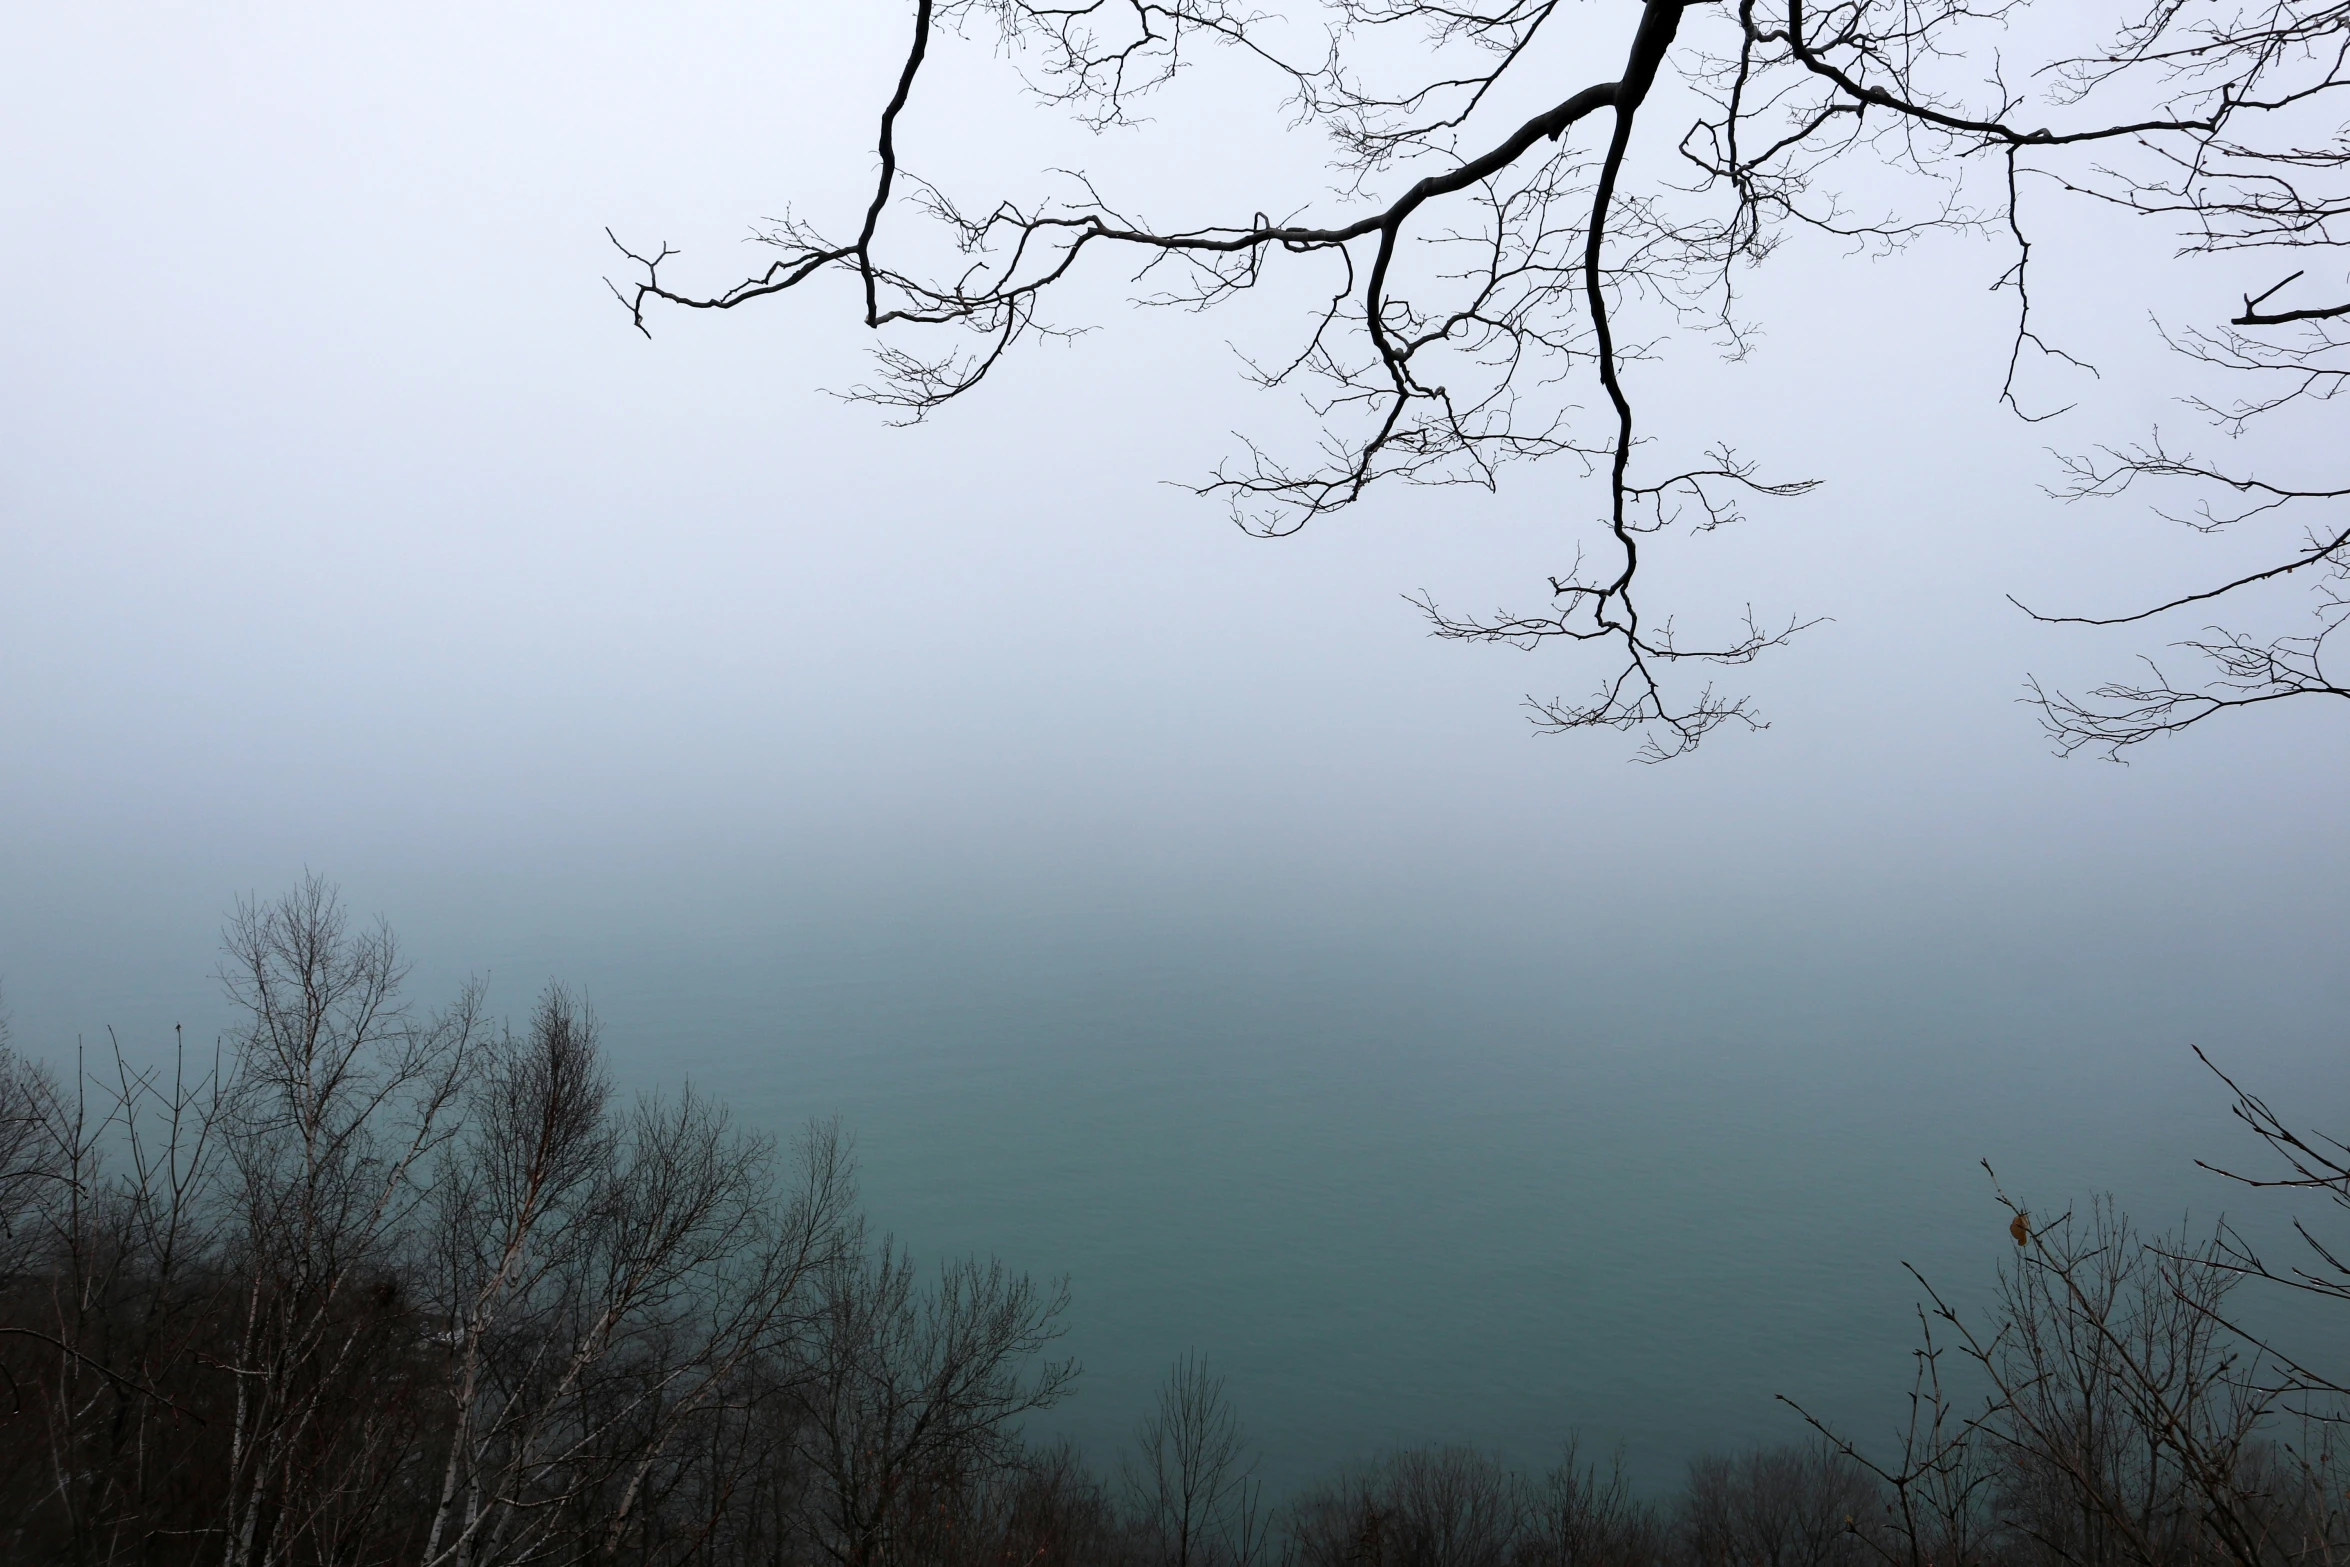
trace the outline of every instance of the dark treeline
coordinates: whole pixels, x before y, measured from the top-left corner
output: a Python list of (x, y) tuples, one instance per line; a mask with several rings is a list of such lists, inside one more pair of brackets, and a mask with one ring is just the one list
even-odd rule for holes
[[(316, 881), (231, 918), (223, 973), (244, 1020), (213, 1060), (135, 1071), (117, 1053), (66, 1078), (0, 1046), (0, 1552), (8, 1563), (432, 1564), (607, 1563), (1300, 1567), (2329, 1567), (2350, 1537), (2330, 1436), (2341, 1388), (2233, 1324), (2229, 1291), (2251, 1275), (2345, 1299), (2344, 1274), (2321, 1249), (2280, 1278), (2224, 1227), (2199, 1244), (2140, 1235), (2107, 1204), (2041, 1222), (2011, 1205), (2016, 1249), (1988, 1313), (1961, 1314), (1927, 1292), (1907, 1431), (1875, 1448), (1814, 1423), (1797, 1445), (1695, 1460), (1678, 1497), (1636, 1496), (1617, 1467), (1568, 1449), (1549, 1473), (1529, 1477), (1472, 1448), (1405, 1450), (1269, 1502), (1220, 1380), (1196, 1357), (1178, 1362), (1127, 1451), (1103, 1468), (1023, 1435), (1026, 1419), (1067, 1392), (1075, 1367), (1052, 1358), (1066, 1293), (984, 1261), (923, 1268), (860, 1221), (842, 1138), (818, 1124), (787, 1146), (740, 1131), (696, 1095), (624, 1099), (611, 1089), (585, 1008), (552, 989), (520, 1032), (490, 1022), (474, 989), (437, 1014), (410, 1008), (389, 932), (355, 928)], [(2287, 1163), (2277, 1180), (2350, 1202), (2350, 1153), (2296, 1136), (2254, 1097), (2236, 1111)]]

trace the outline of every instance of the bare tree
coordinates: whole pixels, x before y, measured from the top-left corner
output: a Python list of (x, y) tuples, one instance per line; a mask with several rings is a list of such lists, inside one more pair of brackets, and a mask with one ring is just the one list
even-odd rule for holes
[[(1881, 1484), (1889, 1500), (1881, 1521), (1875, 1508), (1855, 1509), (1854, 1541), (1897, 1567), (1928, 1562), (2005, 1561), (2059, 1567), (2272, 1567), (2330, 1557), (2340, 1539), (2337, 1466), (2329, 1445), (2286, 1442), (2277, 1359), (2230, 1322), (2225, 1301), (2244, 1270), (2224, 1224), (2202, 1243), (2140, 1234), (2105, 1197), (2086, 1212), (2038, 1220), (1993, 1185), (2017, 1245), (1989, 1313), (1978, 1320), (1956, 1310), (1920, 1277), (1928, 1296), (1913, 1413), (1895, 1461), (1883, 1464), (1813, 1419), (1837, 1455)], [(1943, 1358), (1955, 1354), (1979, 1397), (1970, 1410), (1947, 1385)]]
[(31, 1220), (44, 1195), (63, 1176), (57, 1167), (59, 1151), (51, 1134), (59, 1092), (53, 1074), (13, 1051), (7, 1015), (0, 1010), (0, 1280), (11, 1280), (22, 1269), (31, 1236)]
[(1086, 1567), (1143, 1567), (1151, 1558), (1134, 1550), (1132, 1535), (1107, 1489), (1073, 1448), (1065, 1443), (1038, 1450), (1015, 1451), (1006, 1462), (981, 1469), (962, 1469), (942, 1484), (920, 1486), (918, 1505), (905, 1510), (889, 1544), (889, 1560), (924, 1567), (998, 1567), (1011, 1563)]
[[(2267, 1462), (2260, 1517), (2277, 1553), (2286, 1560), (2332, 1563), (2350, 1554), (2350, 1465), (2343, 1450), (2343, 1432), (2350, 1427), (2350, 1374), (2321, 1362), (2320, 1348), (2288, 1345), (2250, 1327), (2215, 1292), (2213, 1309), (2229, 1332), (2256, 1351), (2275, 1381), (2263, 1390), (2277, 1399), (2289, 1417), (2291, 1437), (2254, 1456)], [(2231, 1093), (2231, 1114), (2257, 1137), (2275, 1162), (2269, 1174), (2205, 1165), (2249, 1190), (2279, 1195), (2312, 1194), (2337, 1214), (2350, 1207), (2350, 1150), (2338, 1139), (2291, 1125), (2267, 1101), (2243, 1087), (2198, 1050), (2197, 1054)], [(2231, 1280), (2281, 1288), (2301, 1297), (2340, 1306), (2350, 1304), (2350, 1269), (2339, 1242), (2328, 1238), (2305, 1212), (2291, 1219), (2302, 1253), (2292, 1262), (2271, 1262), (2234, 1227), (2221, 1227), (2209, 1260)]]
[(1192, 1350), (1179, 1359), (1156, 1395), (1156, 1407), (1137, 1430), (1132, 1451), (1123, 1457), (1121, 1471), (1131, 1506), (1157, 1560), (1175, 1567), (1248, 1567), (1264, 1550), (1261, 1486), (1254, 1476), (1254, 1462), (1226, 1394), (1224, 1378), (1211, 1373), (1204, 1358)]
[[(848, 1164), (835, 1128), (819, 1125), (802, 1138), (787, 1186), (770, 1142), (733, 1133), (710, 1103), (692, 1094), (614, 1112), (590, 1014), (559, 988), (544, 995), (526, 1037), (492, 1046), (468, 1097), (466, 1133), (441, 1162), (432, 1187), (430, 1319), (444, 1348), (448, 1434), (421, 1559), (432, 1567), (589, 1556), (644, 1539), (649, 1500), (675, 1486), (688, 1433), (708, 1442), (708, 1424), (736, 1421), (811, 1330), (817, 1311), (816, 1274), (833, 1260), (850, 1193)], [(670, 1530), (673, 1549), (695, 1542)]]
[(10, 1452), (0, 1466), (0, 1513), (11, 1517), (11, 1556), (86, 1561), (136, 1559), (155, 1545), (159, 1525), (177, 1524), (176, 1544), (217, 1535), (220, 1409), (199, 1384), (204, 1363), (221, 1351), (224, 1302), (216, 1260), (223, 1228), (209, 1203), (215, 1169), (218, 1076), (208, 1072), (190, 1080), (180, 1051), (171, 1072), (133, 1070), (117, 1047), (102, 1074), (78, 1071), (70, 1088), (22, 1060), (7, 1063), (19, 1180), (9, 1190), (10, 1256), (0, 1280), (0, 1361), (8, 1391), (0, 1432)]
[(1993, 1387), (1996, 1415), (1985, 1427), (2006, 1452), (2004, 1505), (2010, 1524), (2056, 1561), (2102, 1566), (2206, 1559), (2246, 1567), (2275, 1560), (2259, 1449), (2274, 1403), (2255, 1347), (2227, 1329), (2220, 1310), (2233, 1281), (2216, 1240), (2199, 1245), (2141, 1237), (2105, 1199), (2082, 1221), (2069, 1215), (2035, 1226), (2012, 1204), (2028, 1233), (2002, 1283), (1996, 1339), (1965, 1341)]
[(1068, 1298), (1065, 1284), (1040, 1285), (995, 1263), (968, 1259), (946, 1264), (926, 1286), (914, 1261), (886, 1236), (876, 1247), (853, 1231), (821, 1276), (821, 1310), (803, 1390), (804, 1420), (801, 1457), (814, 1474), (809, 1534), (830, 1559), (857, 1567), (908, 1559), (907, 1541), (935, 1537), (934, 1519), (960, 1517), (971, 1495), (1019, 1466), (1018, 1420), (1059, 1400), (1075, 1377), (1075, 1363), (1040, 1359), (1061, 1332)]
[[(2231, 1115), (2254, 1134), (2275, 1162), (2274, 1173), (2250, 1174), (2231, 1168), (2199, 1163), (2226, 1179), (2251, 1190), (2282, 1194), (2311, 1193), (2339, 1214), (2350, 1210), (2350, 1144), (2316, 1131), (2296, 1128), (2265, 1100), (2240, 1085), (2198, 1048), (2195, 1054), (2231, 1093)], [(2303, 1254), (2292, 1263), (2271, 1262), (2231, 1229), (2220, 1234), (2217, 1261), (2232, 1277), (2259, 1281), (2332, 1303), (2350, 1306), (2350, 1250), (2313, 1227), (2307, 1214), (2296, 1214), (2292, 1221)], [(2309, 1412), (2330, 1417), (2343, 1412), (2340, 1400), (2350, 1399), (2350, 1370), (2316, 1364), (2317, 1356), (2256, 1337), (2254, 1341), (2287, 1373), (2287, 1386)]]
[(1570, 1438), (1561, 1459), (1534, 1490), (1512, 1567), (1659, 1567), (1674, 1556), (1664, 1522), (1654, 1507), (1633, 1495), (1619, 1455), (1605, 1471), (1583, 1459), (1579, 1441)]
[[(1215, 0), (912, 0), (912, 37), (874, 139), (879, 171), (863, 211), (833, 228), (794, 216), (755, 231), (777, 256), (756, 273), (711, 291), (672, 282), (674, 250), (623, 250), (636, 272), (615, 289), (641, 330), (657, 305), (728, 311), (840, 274), (880, 338), (876, 380), (854, 393), (913, 421), (974, 390), (1022, 343), (1065, 334), (1052, 302), (1102, 262), (1136, 274), (1144, 303), (1201, 311), (1289, 274), (1320, 300), (1288, 339), (1243, 349), (1251, 380), (1301, 391), (1321, 430), (1314, 449), (1287, 456), (1260, 439), (1195, 484), (1252, 533), (1285, 535), (1391, 482), (1492, 487), (1510, 462), (1560, 457), (1600, 480), (1595, 526), (1549, 574), (1541, 608), (1467, 617), (1423, 603), (1436, 635), (1530, 647), (1563, 642), (1598, 655), (1587, 697), (1529, 701), (1542, 728), (1642, 730), (1650, 759), (1683, 753), (1723, 723), (1760, 724), (1745, 700), (1671, 672), (1747, 663), (1802, 628), (1800, 619), (1745, 620), (1687, 639), (1639, 591), (1644, 554), (1667, 532), (1702, 533), (1735, 520), (1744, 498), (1804, 494), (1811, 482), (1769, 479), (1722, 443), (1637, 415), (1659, 346), (1678, 333), (1745, 348), (1740, 273), (1799, 232), (1882, 253), (1935, 230), (1987, 232), (2007, 242), (2016, 327), (2001, 396), (2023, 419), (2050, 417), (2026, 388), (2037, 363), (2076, 363), (2032, 305), (2038, 194), (2120, 206), (2195, 254), (2285, 247), (2334, 255), (2350, 196), (2340, 113), (2350, 16), (2342, 0), (2136, 0), (2101, 14), (2104, 42), (2087, 50), (2030, 31), (2026, 0), (1655, 0), (1588, 13), (1555, 0), (1299, 0), (1285, 11)], [(1142, 126), (1138, 101), (1219, 50), (1328, 140), (1336, 190), (1273, 201), (1235, 188), (1228, 217), (1158, 227), (1078, 173), (1044, 198), (956, 194), (910, 172), (905, 111), (956, 36), (984, 29), (1021, 63), (1033, 90), (1097, 130)], [(2215, 689), (2111, 685), (2082, 699), (2039, 693), (2059, 746), (2120, 749), (2232, 707), (2344, 689), (2323, 662), (2344, 603), (2329, 589), (2314, 634), (2265, 638), (2229, 633), (2194, 644), (2217, 667)], [(2329, 396), (2340, 384), (2347, 302), (2295, 292), (2305, 266), (2217, 326), (2173, 334), (2188, 357), (2265, 383), (2242, 401), (2196, 404), (2230, 429)], [(2329, 479), (2270, 482), (2155, 446), (2073, 464), (2070, 494), (2175, 478), (2244, 495), (2242, 513), (2199, 513), (2210, 528), (2331, 504), (2348, 492)], [(2272, 566), (2167, 600), (2184, 609), (2280, 576), (2339, 577), (2350, 536), (2318, 523), (2303, 549)], [(2135, 621), (2146, 611), (2058, 619)]]
[(1936, 1316), (1921, 1305), (1917, 1309), (1920, 1333), (1905, 1421), (1897, 1436), (1897, 1452), (1883, 1462), (1817, 1417), (1795, 1400), (1781, 1395), (1836, 1455), (1875, 1480), (1887, 1500), (1882, 1518), (1872, 1509), (1856, 1517), (1856, 1541), (1889, 1567), (1973, 1567), (1996, 1558), (2001, 1541), (1992, 1502), (2001, 1475), (1981, 1428), (1980, 1411), (1963, 1407), (1944, 1377), (1945, 1343), (1937, 1343)]
[(1756, 1450), (1734, 1457), (1710, 1455), (1692, 1462), (1683, 1507), (1689, 1546), (1699, 1567), (1847, 1567), (1863, 1558), (1860, 1528), (1883, 1505), (1873, 1484), (1831, 1448), (1817, 1444)]
[(241, 902), (227, 927), (223, 983), (246, 1015), (221, 1124), (232, 1219), (231, 1264), (241, 1282), (235, 1342), (222, 1364), (234, 1381), (226, 1488), (227, 1567), (260, 1567), (311, 1549), (318, 1537), (366, 1527), (348, 1512), (388, 1505), (384, 1477), (408, 1459), (406, 1421), (340, 1421), (375, 1361), (398, 1352), (405, 1330), (398, 1310), (399, 1245), (425, 1197), (424, 1174), (458, 1129), (457, 1103), (483, 1039), (479, 988), (468, 988), (449, 1012), (421, 1019), (400, 996), (407, 969), (386, 926), (354, 931), (334, 888), (313, 875), (274, 903)]
[(1297, 1567), (1505, 1567), (1523, 1543), (1530, 1503), (1524, 1482), (1500, 1462), (1473, 1449), (1458, 1446), (1401, 1451), (1305, 1496), (1290, 1508), (1289, 1547)]

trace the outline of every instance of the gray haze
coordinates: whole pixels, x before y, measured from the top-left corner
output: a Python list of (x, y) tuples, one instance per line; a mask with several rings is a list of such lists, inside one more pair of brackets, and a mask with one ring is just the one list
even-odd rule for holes
[[(1775, 726), (1649, 770), (1616, 738), (1535, 739), (1514, 704), (1588, 686), (1568, 658), (1434, 644), (1401, 596), (1527, 604), (1594, 507), (1571, 472), (1518, 469), (1500, 494), (1400, 491), (1285, 543), (1252, 542), (1176, 487), (1284, 409), (1238, 383), (1226, 339), (1293, 318), (1297, 293), (1207, 318), (1133, 313), (1110, 276), (1082, 302), (1101, 332), (1031, 354), (929, 428), (901, 432), (824, 394), (862, 374), (848, 292), (633, 332), (599, 279), (616, 268), (601, 231), (684, 246), (681, 282), (731, 279), (747, 223), (784, 207), (848, 227), (903, 22), (896, 7), (90, 5), (19, 12), (1, 68), (8, 313), (0, 322), (0, 979), (19, 1045), (60, 1058), (113, 1027), (135, 1052), (224, 1021), (209, 974), (222, 909), (315, 868), (403, 932), (427, 998), (482, 970), (509, 1012), (556, 976), (587, 988), (630, 1082), (698, 1081), (758, 1125), (840, 1112), (858, 1135), (873, 1216), (926, 1250), (982, 1249), (1073, 1278), (1084, 1391), (1057, 1419), (1091, 1443), (1117, 1440), (1174, 1354), (1206, 1349), (1284, 1478), (1395, 1440), (1477, 1439), (1529, 1458), (1575, 1427), (1663, 1477), (1694, 1446), (1794, 1434), (1776, 1391), (1874, 1429), (1903, 1389), (1908, 1259), (1972, 1289), (2002, 1242), (1977, 1159), (2040, 1201), (2111, 1185), (2151, 1220), (2231, 1201), (2190, 1159), (2241, 1153), (2191, 1041), (2337, 1129), (2344, 1109), (2349, 727), (2314, 711), (2208, 728), (2122, 768), (2052, 759), (2017, 695), (2027, 670), (2080, 684), (2153, 644), (2031, 628), (2001, 595), (2111, 610), (2232, 558), (2123, 506), (2056, 507), (2045, 449), (2186, 424), (2146, 313), (2210, 311), (2229, 275), (2178, 283), (2145, 235), (2080, 231), (2042, 286), (2105, 372), (2066, 422), (2026, 428), (1994, 406), (2009, 319), (1992, 247), (1954, 241), (1881, 263), (1799, 248), (1755, 279), (1758, 352), (1728, 367), (1691, 341), (1637, 373), (1653, 417), (1831, 483), (1664, 559), (1677, 604), (1835, 617), (1741, 679)], [(913, 166), (967, 183), (1083, 157), (1180, 213), (1230, 179), (1243, 212), (1317, 189), (1316, 151), (1235, 110), (1182, 168), (1025, 107), (975, 45), (904, 133)], [(1210, 75), (1178, 111), (1268, 101)]]

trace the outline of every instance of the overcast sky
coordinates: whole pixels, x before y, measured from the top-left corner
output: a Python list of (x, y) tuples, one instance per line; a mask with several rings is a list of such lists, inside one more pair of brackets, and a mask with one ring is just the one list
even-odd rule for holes
[[(2032, 629), (2001, 596), (2110, 609), (2225, 558), (2123, 504), (2092, 513), (2047, 502), (2048, 448), (2182, 424), (2146, 312), (2201, 309), (2152, 244), (2077, 227), (2044, 287), (2105, 371), (2070, 424), (2022, 426), (1994, 403), (2008, 320), (1994, 247), (1955, 240), (1882, 264), (1797, 245), (1754, 283), (1762, 347), (1735, 367), (1688, 343), (1637, 377), (1653, 416), (1830, 482), (1809, 501), (1757, 507), (1744, 528), (1664, 553), (1656, 590), (1691, 608), (1833, 617), (1738, 680), (1773, 723), (1664, 769), (1634, 766), (1620, 737), (1536, 738), (1516, 704), (1589, 687), (1571, 658), (1432, 643), (1402, 594), (1517, 606), (1569, 556), (1593, 502), (1564, 471), (1517, 469), (1501, 493), (1399, 491), (1287, 542), (1253, 542), (1179, 488), (1275, 411), (1240, 383), (1228, 345), (1295, 304), (1287, 295), (1207, 319), (1126, 311), (1113, 276), (1071, 300), (1090, 337), (1028, 354), (973, 402), (913, 431), (826, 395), (864, 373), (844, 287), (723, 317), (666, 315), (644, 341), (608, 295), (605, 229), (683, 247), (681, 278), (720, 283), (745, 265), (748, 223), (786, 209), (849, 228), (904, 21), (891, 6), (94, 5), (19, 16), (0, 80), (9, 145), (0, 510), (0, 971), (28, 1044), (133, 1015), (132, 972), (164, 963), (194, 992), (226, 900), (315, 867), (437, 941), (435, 959), (613, 922), (671, 923), (762, 877), (827, 888), (828, 918), (889, 920), (912, 910), (1192, 911), (1201, 922), (1433, 931), (1550, 922), (1641, 952), (1688, 940), (1729, 966), (1778, 964), (1794, 942), (1823, 973), (1886, 944), (2014, 943), (2146, 975), (2207, 961), (2230, 989), (2325, 1026), (2345, 897), (2344, 728), (2335, 714), (2281, 711), (2145, 749), (2133, 768), (2054, 760), (2018, 696), (2027, 671), (2081, 683), (2154, 643)], [(975, 189), (1081, 155), (1178, 212), (1229, 186), (1233, 213), (1319, 191), (1318, 155), (1244, 74), (1208, 74), (1159, 128), (1096, 142), (1009, 94), (1006, 68), (978, 44), (949, 50), (903, 135), (910, 165)]]

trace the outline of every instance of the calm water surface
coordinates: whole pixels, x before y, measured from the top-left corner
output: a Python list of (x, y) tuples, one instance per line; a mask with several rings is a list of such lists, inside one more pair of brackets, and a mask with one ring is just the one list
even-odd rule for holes
[[(1195, 1346), (1223, 1371), (1277, 1488), (1399, 1442), (1473, 1441), (1538, 1464), (1571, 1432), (1624, 1451), (1643, 1484), (1668, 1485), (1693, 1451), (1802, 1434), (1781, 1393), (1866, 1436), (1889, 1432), (1906, 1385), (1915, 1263), (1958, 1300), (1980, 1300), (2006, 1242), (1980, 1159), (2036, 1208), (2110, 1187), (2146, 1222), (2244, 1205), (2190, 1161), (2246, 1152), (2186, 1045), (2202, 1041), (2320, 1113), (2350, 1084), (2329, 1018), (2340, 978), (2324, 968), (2199, 980), (2157, 948), (2100, 961), (2047, 961), (2043, 933), (1950, 940), (1750, 929), (1734, 939), (1431, 912), (1385, 929), (1326, 904), (1322, 922), (1225, 905), (1219, 918), (1144, 902), (1046, 914), (979, 895), (915, 921), (885, 918), (809, 892), (666, 903), (616, 898), (452, 906), (419, 892), (394, 912), (428, 995), (480, 964), (511, 1013), (551, 974), (589, 989), (623, 1080), (648, 1087), (689, 1077), (759, 1128), (838, 1114), (857, 1138), (869, 1214), (923, 1254), (981, 1250), (1072, 1283), (1068, 1350), (1085, 1366), (1078, 1393), (1044, 1423), (1104, 1455), (1125, 1439), (1170, 1360)], [(200, 928), (145, 947), (133, 929), (102, 964), (51, 949), (21, 925), (10, 985), (21, 1041), (36, 1048), (110, 1020), (152, 1039), (168, 1012), (216, 1028)], [(168, 964), (183, 978), (139, 988), (127, 976)]]

